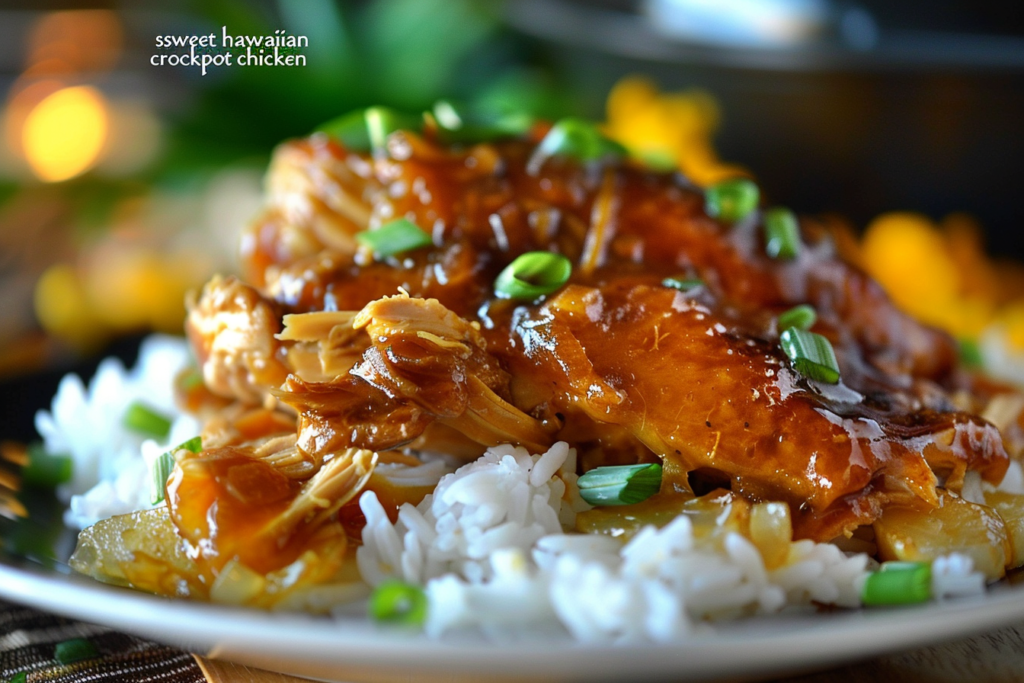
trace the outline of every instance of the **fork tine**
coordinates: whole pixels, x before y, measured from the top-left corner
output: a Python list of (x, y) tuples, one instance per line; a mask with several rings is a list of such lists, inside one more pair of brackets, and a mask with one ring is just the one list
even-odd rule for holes
[(18, 474), (5, 468), (0, 468), (0, 491), (5, 489), (11, 492), (16, 492), (20, 490), (21, 480)]
[(13, 520), (28, 517), (28, 512), (24, 505), (11, 493), (0, 489), (0, 516)]

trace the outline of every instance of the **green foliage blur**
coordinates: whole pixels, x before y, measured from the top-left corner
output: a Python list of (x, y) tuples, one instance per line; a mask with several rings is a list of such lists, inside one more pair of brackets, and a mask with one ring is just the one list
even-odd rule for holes
[(200, 91), (197, 105), (172, 122), (170, 144), (158, 174), (166, 179), (246, 158), (265, 159), (280, 140), (310, 133), (318, 124), (360, 107), (382, 105), (413, 112), (426, 109), (441, 97), (502, 108), (513, 107), (541, 117), (556, 118), (572, 111), (572, 96), (546, 65), (537, 61), (526, 44), (501, 26), (498, 3), (475, 0), (379, 0), (356, 2), (337, 0), (279, 0), (263, 8), (241, 0), (195, 0), (192, 11), (213, 26), (226, 26), (232, 34), (265, 35), (283, 27), (290, 34), (308, 36), (307, 66), (299, 68), (265, 67), (227, 69), (225, 75)]

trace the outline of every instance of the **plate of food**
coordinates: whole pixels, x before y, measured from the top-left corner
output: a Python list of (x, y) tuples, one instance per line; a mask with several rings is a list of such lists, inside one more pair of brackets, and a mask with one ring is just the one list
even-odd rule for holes
[(333, 120), (310, 136), (279, 145), (268, 172), (266, 207), (241, 236), (241, 272), (214, 278), (189, 299), (185, 338), (148, 338), (132, 371), (106, 360), (89, 383), (70, 375), (35, 421), (42, 446), (7, 458), (27, 463), (20, 476), (57, 483), (66, 504), (53, 519), (74, 530), (48, 549), (32, 543), (56, 534), (43, 513), (5, 524), (0, 596), (131, 631), (216, 657), (328, 680), (418, 676), (559, 679), (757, 677), (817, 667), (995, 628), (1024, 618), (1024, 597), (1005, 577), (1024, 562), (1024, 479), (1019, 462), (1024, 400), (1016, 388), (972, 371), (952, 338), (901, 313), (872, 278), (842, 258), (829, 226), (764, 201), (757, 183), (742, 174), (702, 186), (615, 141), (597, 125), (574, 117), (548, 123), (514, 112), (439, 103), (421, 116), (375, 107)]

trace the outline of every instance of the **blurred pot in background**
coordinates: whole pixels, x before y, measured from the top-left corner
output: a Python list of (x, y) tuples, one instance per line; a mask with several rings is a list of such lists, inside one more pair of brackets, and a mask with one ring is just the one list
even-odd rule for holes
[(968, 211), (985, 227), (990, 250), (1024, 258), (1024, 207), (1018, 198), (1017, 170), (1024, 146), (1024, 8), (1007, 4), (987, 6), (924, 2), (848, 4), (829, 0), (727, 0), (710, 4), (696, 0), (519, 0), (505, 6), (509, 24), (536, 40), (539, 49), (551, 57), (563, 77), (585, 92), (591, 113), (599, 113), (604, 94), (623, 75), (640, 72), (655, 78), (665, 90), (703, 88), (717, 100), (724, 117), (716, 145), (721, 155), (750, 169), (772, 198), (805, 213), (837, 211), (861, 225), (884, 211), (913, 209), (938, 219), (954, 211)]

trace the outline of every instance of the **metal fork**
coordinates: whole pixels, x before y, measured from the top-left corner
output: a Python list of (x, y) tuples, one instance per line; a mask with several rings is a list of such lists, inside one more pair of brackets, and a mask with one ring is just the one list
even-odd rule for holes
[(0, 443), (0, 516), (13, 520), (19, 518), (27, 517), (28, 512), (24, 505), (18, 500), (17, 495), (21, 488), (21, 477), (19, 472), (28, 462), (28, 456), (26, 446), (17, 442), (5, 441)]

